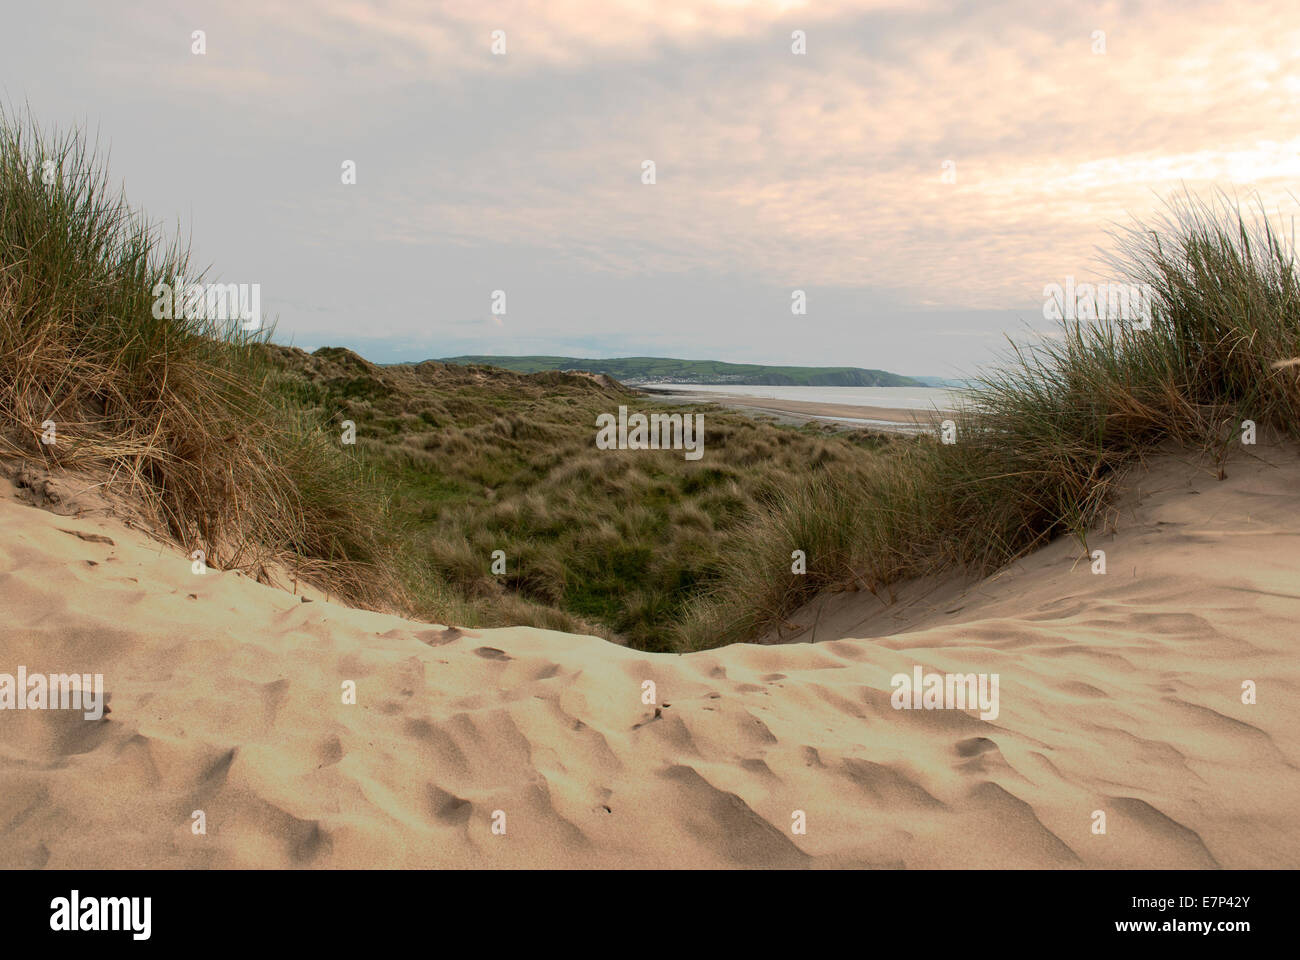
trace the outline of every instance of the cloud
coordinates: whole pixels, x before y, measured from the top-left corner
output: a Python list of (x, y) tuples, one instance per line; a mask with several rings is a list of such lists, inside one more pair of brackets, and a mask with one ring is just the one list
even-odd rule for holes
[[(906, 3), (556, 0), (506, 3), (327, 0), (309, 7), (283, 0), (232, 0), (190, 8), (136, 3), (123, 13), (98, 7), (65, 28), (58, 4), (31, 5), (0, 45), (0, 79), (9, 95), (26, 96), (29, 79), (55, 120), (70, 112), (102, 120), (139, 201), (164, 220), (183, 215), (225, 277), (252, 273), (283, 306), (282, 329), (342, 333), (367, 325), (375, 311), (398, 333), (568, 338), (570, 342), (649, 342), (688, 355), (700, 330), (735, 343), (735, 329), (780, 344), (788, 317), (762, 311), (805, 288), (821, 325), (867, 341), (901, 311), (1039, 308), (1044, 284), (1093, 274), (1110, 225), (1151, 215), (1171, 192), (1219, 187), (1258, 195), (1268, 208), (1290, 208), (1300, 155), (1300, 14), (1293, 4), (1166, 0), (1047, 9), (1035, 0)], [(504, 327), (479, 320), (493, 288), (510, 288), (512, 312)], [(191, 30), (207, 30), (208, 55), (189, 54)], [(338, 184), (343, 159), (357, 161), (357, 186)], [(507, 55), (497, 58), (489, 48), (492, 29), (507, 32)], [(791, 53), (791, 30), (807, 31), (807, 55)], [(656, 162), (657, 183), (641, 183), (642, 161)]]
[[(665, 44), (686, 48), (749, 40), (768, 35), (778, 23), (791, 30), (815, 28), (849, 15), (904, 8), (898, 0), (671, 0), (553, 0), (543, 3), (514, 0), (487, 5), (475, 0), (450, 0), (434, 5), (416, 0), (338, 0), (320, 5), (313, 33), (348, 38), (403, 51), (394, 61), (406, 70), (421, 65), (427, 70), (533, 70), (541, 68), (579, 69), (592, 63), (654, 59)], [(505, 32), (506, 55), (493, 57), (490, 47), (493, 31)], [(301, 17), (290, 8), (279, 7), (277, 14), (294, 24)], [(916, 11), (933, 5), (913, 2), (907, 7)]]
[[(548, 42), (571, 42), (571, 54), (547, 56), (569, 66), (591, 53), (585, 74), (536, 82), (545, 98), (532, 119), (486, 113), (483, 123), (503, 125), (469, 165), (452, 162), (430, 202), (407, 204), (393, 232), (417, 244), (437, 234), (465, 244), (532, 243), (558, 260), (625, 274), (747, 270), (787, 286), (859, 283), (920, 304), (997, 307), (1092, 261), (1110, 223), (1152, 211), (1161, 197), (1185, 186), (1240, 185), (1278, 204), (1300, 170), (1300, 139), (1261, 139), (1261, 130), (1285, 130), (1297, 113), (1291, 92), (1300, 82), (1300, 29), (1276, 30), (1269, 7), (1208, 4), (1183, 17), (1170, 5), (1146, 5), (1133, 16), (1114, 11), (1096, 21), (1108, 28), (1106, 54), (1093, 53), (1091, 21), (1062, 22), (1007, 2), (945, 30), (920, 17), (898, 19), (845, 4), (817, 9), (827, 19), (807, 58), (792, 56), (772, 28), (792, 11), (772, 3), (745, 17), (729, 4), (645, 8), (620, 6), (611, 18), (578, 16), (576, 7), (549, 8)], [(674, 75), (648, 79), (643, 64), (609, 63), (591, 52), (632, 46), (642, 53), (661, 38), (700, 46), (697, 57), (672, 59)], [(644, 158), (657, 163), (658, 184), (646, 187), (637, 178)], [(888, 27), (868, 56), (855, 41), (880, 25)], [(956, 183), (940, 181), (944, 161), (955, 164)], [(563, 126), (563, 138), (545, 134), (551, 124)]]

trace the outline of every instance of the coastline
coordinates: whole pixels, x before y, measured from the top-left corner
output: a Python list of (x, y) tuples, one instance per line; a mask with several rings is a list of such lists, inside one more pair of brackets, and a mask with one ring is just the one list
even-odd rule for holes
[(738, 394), (694, 391), (689, 384), (682, 384), (680, 389), (659, 387), (636, 386), (631, 388), (653, 398), (675, 402), (712, 403), (743, 412), (768, 415), (787, 423), (825, 422), (849, 428), (870, 427), (908, 432), (929, 428), (936, 419), (952, 412), (887, 406), (755, 397)]

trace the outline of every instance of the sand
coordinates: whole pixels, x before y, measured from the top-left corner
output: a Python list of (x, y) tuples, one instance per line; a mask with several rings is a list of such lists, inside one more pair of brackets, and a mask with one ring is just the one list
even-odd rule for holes
[[(449, 630), (296, 596), (231, 573), (194, 574), (187, 556), (113, 517), (75, 508), (78, 491), (63, 478), (62, 515), (21, 502), (12, 484), (0, 489), (0, 671), (103, 673), (113, 712), (98, 722), (64, 711), (0, 711), (0, 865), (7, 867), (730, 867), (1294, 867), (1300, 864), (1300, 675), (1295, 625), (1300, 616), (1300, 459), (1292, 449), (1230, 463), (1226, 480), (1170, 454), (1137, 475), (1108, 532), (1091, 544), (1107, 551), (1107, 574), (1094, 575), (1077, 544), (1061, 541), (975, 585), (952, 580), (905, 587), (892, 608), (865, 594), (835, 594), (794, 618), (818, 622), (817, 643), (751, 644), (682, 656), (644, 654), (591, 638), (530, 629)], [(1001, 711), (990, 721), (960, 710), (894, 710), (889, 678), (918, 666), (938, 672), (998, 672)], [(1242, 680), (1258, 683), (1258, 704), (1241, 703)], [(355, 681), (358, 702), (343, 704), (342, 683)], [(1106, 813), (1106, 834), (1092, 832), (1097, 810)], [(194, 811), (203, 810), (206, 834), (193, 832)], [(653, 703), (642, 703), (644, 681), (655, 681)], [(806, 818), (806, 834), (792, 831), (797, 810)]]
[[(644, 390), (647, 396), (676, 403), (684, 402), (711, 403), (745, 412), (770, 416), (781, 422), (802, 423), (812, 420), (838, 422), (846, 420), (859, 421), (876, 421), (871, 425), (886, 428), (891, 425), (910, 429), (929, 428), (937, 421), (936, 410), (918, 409), (753, 397), (736, 394), (691, 391), (689, 387), (678, 389), (653, 388)], [(842, 424), (847, 427), (862, 424)]]

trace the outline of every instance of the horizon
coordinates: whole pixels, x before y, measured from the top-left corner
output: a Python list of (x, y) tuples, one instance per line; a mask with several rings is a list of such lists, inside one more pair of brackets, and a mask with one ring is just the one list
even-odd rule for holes
[[(1059, 12), (1012, 0), (970, 10), (954, 2), (785, 4), (679, 0), (651, 9), (618, 4), (558, 10), (448, 3), (428, 11), (403, 0), (328, 3), (308, 13), (238, 0), (152, 9), (138, 0), (110, 10), (56, 2), (28, 8), (0, 40), (0, 100), (26, 104), (44, 127), (86, 124), (112, 152), (110, 173), (136, 208), (194, 238), (196, 258), (224, 282), (259, 282), (279, 341), (307, 348), (341, 344), (379, 363), (458, 355), (729, 357), (728, 362), (862, 368), (949, 378), (967, 377), (1004, 354), (1006, 333), (1023, 340), (1047, 334), (1042, 289), (1071, 277), (1103, 282), (1112, 277), (1096, 257), (1114, 226), (1159, 215), (1164, 200), (1183, 189), (1255, 195), (1268, 212), (1293, 206), (1286, 187), (1300, 171), (1300, 139), (1275, 133), (1295, 125), (1300, 77), (1300, 14), (1264, 3), (1160, 2)], [(175, 124), (183, 118), (200, 127), (199, 146)], [(802, 290), (807, 314), (791, 314), (791, 295)], [(505, 314), (494, 313), (494, 290), (506, 293)], [(643, 183), (644, 161), (655, 162), (655, 183)]]

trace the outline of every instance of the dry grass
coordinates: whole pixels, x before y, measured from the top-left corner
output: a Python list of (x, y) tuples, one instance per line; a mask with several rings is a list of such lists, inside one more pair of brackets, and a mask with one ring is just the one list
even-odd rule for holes
[[(179, 244), (168, 244), (108, 186), (102, 164), (82, 133), (42, 135), (33, 125), (0, 113), (0, 455), (65, 468), (105, 471), (145, 500), (166, 530), (188, 550), (203, 549), (212, 565), (264, 574), (268, 562), (285, 562), (335, 592), (360, 603), (380, 604), (393, 594), (397, 582), (376, 573), (385, 548), (379, 536), (384, 505), (375, 485), (309, 417), (281, 403), (266, 385), (268, 372), (251, 337), (232, 323), (154, 317), (155, 283), (203, 279)], [(46, 422), (54, 423), (54, 444), (41, 442)]]
[[(1122, 278), (1151, 287), (1154, 309), (1148, 331), (1122, 320), (1063, 322), (1060, 338), (1012, 348), (1003, 364), (983, 374), (956, 420), (958, 442), (947, 446), (930, 437), (870, 463), (865, 482), (850, 488), (836, 482), (809, 483), (798, 477), (744, 526), (744, 546), (731, 556), (710, 590), (703, 591), (680, 628), (677, 640), (684, 649), (743, 639), (768, 628), (819, 590), (854, 577), (868, 590), (949, 568), (985, 574), (1065, 533), (1086, 542), (1124, 468), (1167, 440), (1202, 451), (1216, 464), (1241, 439), (1244, 420), (1294, 438), (1300, 421), (1300, 381), (1294, 358), (1300, 355), (1300, 292), (1293, 243), (1262, 210), (1248, 211), (1224, 196), (1210, 203), (1185, 196), (1171, 203), (1163, 219), (1119, 233), (1110, 262)], [(808, 575), (791, 575), (789, 555), (794, 547), (808, 551)]]

